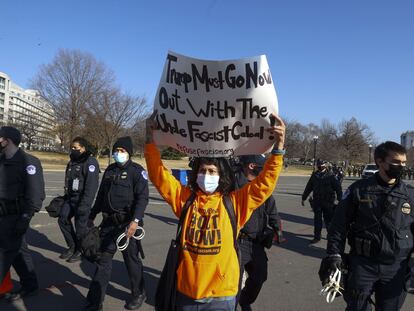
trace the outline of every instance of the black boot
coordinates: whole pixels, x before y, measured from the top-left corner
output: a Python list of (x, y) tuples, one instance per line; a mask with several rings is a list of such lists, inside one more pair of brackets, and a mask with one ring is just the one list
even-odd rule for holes
[(146, 294), (144, 293), (136, 297), (134, 297), (123, 307), (128, 310), (136, 310), (140, 308), (142, 304), (145, 300), (146, 298)]
[(80, 251), (76, 251), (71, 257), (67, 259), (67, 262), (71, 263), (75, 263), (76, 262), (81, 261), (82, 257), (82, 255)]
[(315, 238), (308, 243), (310, 244), (314, 244), (318, 243), (321, 239), (322, 238)]
[(65, 260), (71, 257), (74, 253), (74, 248), (70, 248), (68, 249), (59, 256), (60, 259), (64, 259)]

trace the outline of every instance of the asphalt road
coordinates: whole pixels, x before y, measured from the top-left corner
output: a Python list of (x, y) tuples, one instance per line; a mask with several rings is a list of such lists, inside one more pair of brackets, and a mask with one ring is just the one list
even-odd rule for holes
[[(280, 246), (275, 245), (268, 251), (269, 265), (269, 276), (256, 302), (253, 306), (253, 310), (297, 311), (328, 310), (345, 310), (345, 305), (342, 299), (338, 298), (331, 304), (327, 304), (319, 294), (320, 284), (317, 273), (321, 259), (324, 255), (326, 243), (324, 239), (319, 243), (311, 247), (307, 244), (312, 238), (313, 226), (312, 213), (309, 206), (301, 207), (300, 196), (308, 178), (282, 176), (275, 192), (278, 208), (283, 220), (284, 236), (288, 241)], [(58, 258), (65, 246), (63, 238), (55, 219), (49, 217), (44, 210), (34, 217), (28, 237), (28, 241), (33, 254), (41, 289), (39, 295), (10, 304), (0, 301), (0, 310), (5, 311), (26, 310), (30, 311), (51, 310), (69, 311), (80, 310), (84, 304), (94, 266), (88, 262), (70, 264)], [(163, 265), (170, 240), (174, 236), (177, 220), (156, 190), (151, 184), (150, 189), (150, 203), (145, 214), (146, 235), (143, 244), (146, 257), (144, 261), (145, 278), (148, 298), (140, 310), (153, 310), (155, 288)], [(129, 282), (121, 254), (117, 253), (113, 263), (112, 279), (105, 299), (104, 310), (123, 310), (124, 301), (129, 297)], [(47, 197), (44, 206), (55, 196), (62, 193), (63, 185), (63, 172), (45, 172)], [(408, 295), (402, 311), (414, 310), (414, 295)], [(343, 186), (347, 187), (353, 180), (345, 180)], [(17, 280), (16, 274), (12, 279)]]

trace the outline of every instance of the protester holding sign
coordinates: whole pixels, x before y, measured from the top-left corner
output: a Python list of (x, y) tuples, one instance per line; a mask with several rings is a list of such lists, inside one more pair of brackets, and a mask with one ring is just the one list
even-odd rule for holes
[(158, 112), (156, 118), (159, 130), (155, 133), (154, 139), (158, 145), (167, 145), (180, 151), (191, 157), (226, 157), (247, 154), (261, 154), (271, 152), (272, 142), (265, 130), (269, 125), (269, 117), (271, 113), (278, 114), (278, 103), (276, 93), (267, 60), (265, 55), (235, 60), (217, 61), (196, 59), (178, 54), (170, 51), (167, 56), (160, 82), (154, 101), (154, 107)]
[(155, 123), (156, 111), (147, 121), (147, 132), (145, 150), (145, 156), (150, 179), (172, 209), (175, 215), (180, 218), (183, 206), (194, 191), (195, 198), (185, 215), (182, 224), (181, 247), (176, 281), (177, 295), (176, 306), (178, 310), (229, 310), (234, 311), (239, 278), (239, 266), (238, 257), (235, 247), (231, 221), (224, 202), (228, 198), (233, 205), (237, 229), (237, 234), (247, 221), (255, 209), (262, 205), (273, 192), (283, 165), (285, 126), (282, 120), (273, 114), (276, 124), (265, 130), (273, 137), (274, 147), (261, 172), (258, 177), (238, 190), (234, 190), (234, 180), (233, 173), (224, 158), (196, 158), (188, 186), (182, 186), (164, 166), (161, 160), (159, 151), (153, 140), (153, 133), (159, 124)]

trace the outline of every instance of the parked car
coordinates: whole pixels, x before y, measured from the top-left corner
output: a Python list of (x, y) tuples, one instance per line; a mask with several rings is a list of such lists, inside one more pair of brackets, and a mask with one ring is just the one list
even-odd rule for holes
[(367, 164), (364, 168), (362, 172), (361, 178), (367, 178), (372, 175), (376, 173), (378, 170), (378, 168), (376, 164), (374, 163), (372, 164)]

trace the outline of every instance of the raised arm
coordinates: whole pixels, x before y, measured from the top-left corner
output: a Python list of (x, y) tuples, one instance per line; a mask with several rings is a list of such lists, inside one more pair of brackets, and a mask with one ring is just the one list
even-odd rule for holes
[(144, 153), (148, 172), (149, 178), (161, 195), (171, 207), (174, 213), (179, 218), (181, 214), (181, 209), (191, 192), (189, 188), (182, 186), (180, 182), (175, 178), (163, 164), (161, 158), (159, 151), (153, 140), (153, 131), (156, 130), (157, 125), (155, 119), (157, 111), (155, 111), (146, 121), (146, 141)]
[(238, 190), (234, 192), (235, 207), (238, 220), (238, 225), (241, 227), (247, 222), (254, 210), (264, 203), (272, 194), (277, 183), (283, 164), (285, 129), (285, 125), (282, 119), (276, 115), (272, 115), (275, 121), (275, 124), (266, 130), (274, 136), (274, 147), (261, 172), (255, 179)]

